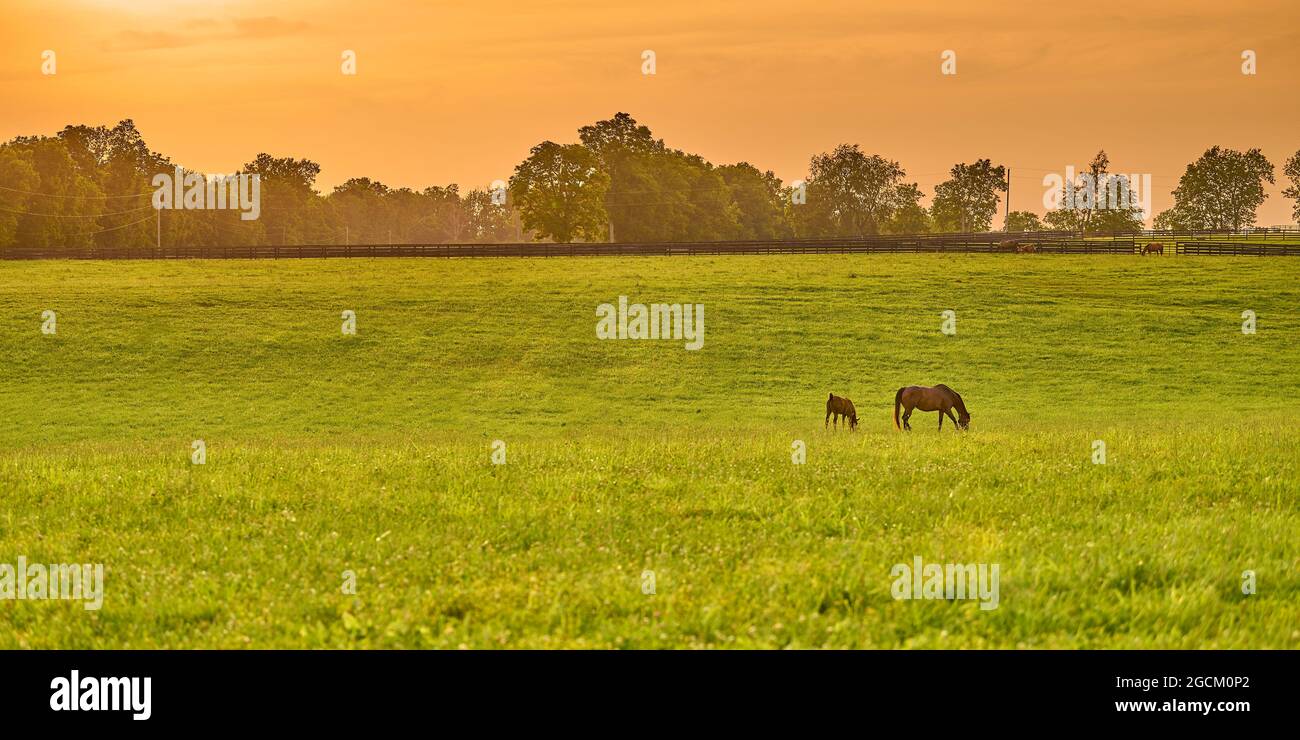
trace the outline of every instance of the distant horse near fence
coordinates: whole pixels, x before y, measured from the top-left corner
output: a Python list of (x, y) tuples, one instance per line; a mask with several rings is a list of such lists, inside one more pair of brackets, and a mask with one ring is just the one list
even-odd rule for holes
[(1148, 254), (1158, 254), (1163, 256), (1164, 247), (1162, 243), (1155, 242), (1151, 242), (1142, 247), (1140, 254), (1144, 256)]

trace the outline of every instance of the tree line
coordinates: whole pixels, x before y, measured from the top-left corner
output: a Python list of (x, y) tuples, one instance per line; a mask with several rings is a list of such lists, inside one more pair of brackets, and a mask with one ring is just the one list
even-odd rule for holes
[(150, 149), (130, 119), (111, 127), (68, 126), (54, 136), (19, 137), (0, 145), (0, 246), (62, 247), (141, 247), (161, 242), (166, 245), (217, 246), (288, 244), (505, 242), (521, 237), (517, 213), (496, 203), (486, 189), (461, 190), (454, 184), (421, 189), (393, 188), (365, 177), (351, 178), (324, 195), (315, 188), (321, 166), (310, 160), (259, 154), (238, 171), (260, 176), (261, 218), (245, 221), (233, 210), (155, 210), (152, 204), (154, 175), (172, 175), (177, 167), (169, 158)]
[[(323, 194), (315, 186), (321, 167), (311, 160), (259, 154), (238, 171), (260, 176), (262, 217), (248, 222), (229, 210), (171, 210), (156, 214), (151, 203), (153, 176), (177, 168), (169, 158), (150, 149), (130, 119), (111, 127), (70, 125), (53, 136), (18, 137), (0, 145), (0, 246), (146, 246), (155, 243), (193, 245), (506, 242), (524, 240), (583, 241), (698, 241), (990, 231), (1009, 181), (1009, 169), (986, 158), (954, 165), (923, 206), (924, 193), (899, 162), (848, 143), (811, 157), (807, 179), (790, 183), (747, 162), (716, 166), (699, 155), (672, 148), (625, 112), (580, 128), (577, 143), (541, 142), (516, 168), (505, 188), (462, 190), (456, 185), (396, 189), (366, 177), (352, 178)], [(1175, 205), (1154, 218), (1156, 229), (1240, 229), (1252, 226), (1275, 168), (1257, 148), (1242, 152), (1215, 146), (1187, 167), (1173, 193)], [(1010, 212), (1003, 226), (1008, 232), (1053, 229), (1090, 232), (1142, 230), (1146, 216), (1124, 175), (1112, 173), (1104, 150), (1075, 181), (1063, 181), (1057, 207), (1041, 215), (1027, 211)], [(1283, 166), (1284, 196), (1296, 201), (1292, 217), (1300, 224), (1300, 155), (1298, 151)], [(1085, 193), (1121, 192), (1122, 201), (1101, 202)]]

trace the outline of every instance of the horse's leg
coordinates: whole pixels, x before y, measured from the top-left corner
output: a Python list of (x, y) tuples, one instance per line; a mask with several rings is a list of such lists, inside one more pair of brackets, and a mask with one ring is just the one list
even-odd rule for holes
[(905, 410), (902, 416), (903, 426), (905, 431), (911, 431), (909, 420), (912, 413), (912, 407), (908, 406)]
[(938, 428), (941, 433), (944, 418), (944, 414), (942, 411), (938, 414), (939, 418), (938, 423)]
[(943, 412), (952, 420), (954, 427), (960, 430), (960, 426), (956, 417), (952, 414), (951, 407)]
[(823, 425), (827, 428), (829, 428), (831, 420), (832, 412), (828, 410), (826, 414), (825, 425)]

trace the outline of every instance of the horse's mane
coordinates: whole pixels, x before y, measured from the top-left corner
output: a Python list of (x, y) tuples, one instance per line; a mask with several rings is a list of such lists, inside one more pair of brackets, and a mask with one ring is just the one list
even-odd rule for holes
[(962, 398), (959, 393), (949, 388), (948, 390), (952, 392), (956, 400), (956, 404), (961, 414), (969, 416), (969, 413), (965, 406)]
[(945, 384), (937, 384), (933, 387), (937, 389), (942, 389), (952, 394), (956, 401), (955, 405), (962, 414), (969, 414), (964, 404), (964, 402), (960, 394)]

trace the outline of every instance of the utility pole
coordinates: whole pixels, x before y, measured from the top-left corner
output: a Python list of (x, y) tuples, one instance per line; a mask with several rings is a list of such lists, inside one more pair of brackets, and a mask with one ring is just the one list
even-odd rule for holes
[(1007, 193), (1004, 214), (1004, 231), (1009, 231), (1009, 210), (1011, 191), (1011, 186), (1012, 172), (1010, 167), (1007, 168)]
[(345, 224), (345, 245), (350, 245), (350, 227)]
[(161, 248), (161, 209), (156, 209), (156, 247), (160, 252)]

